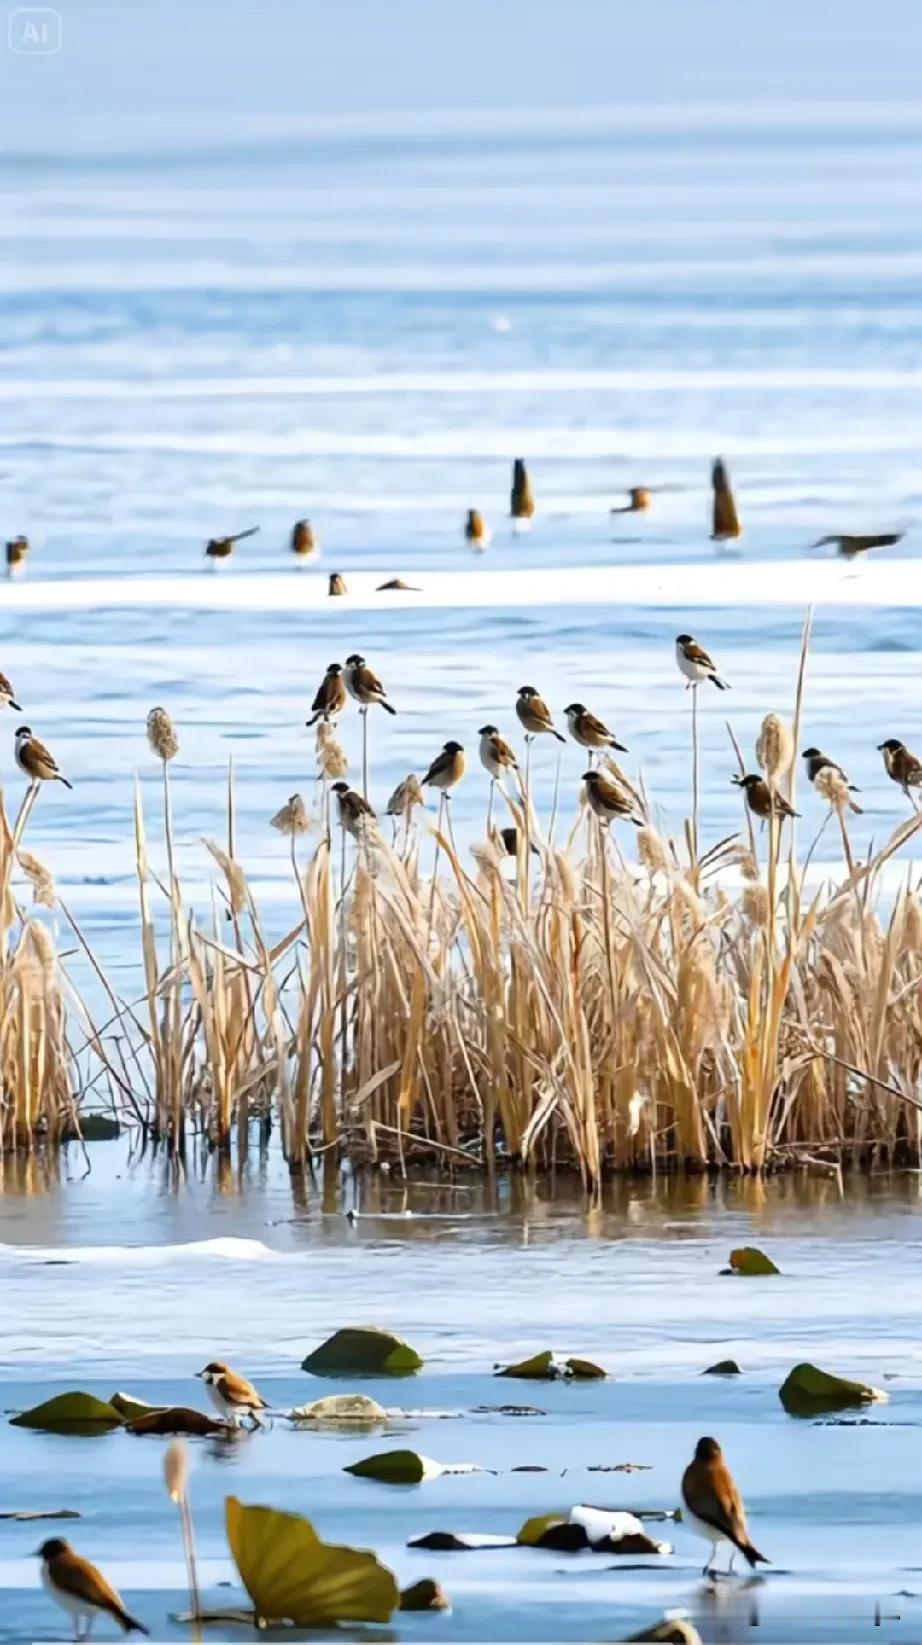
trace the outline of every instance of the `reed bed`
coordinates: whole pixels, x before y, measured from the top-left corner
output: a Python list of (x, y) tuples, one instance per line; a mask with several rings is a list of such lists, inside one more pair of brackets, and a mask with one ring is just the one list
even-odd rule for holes
[[(740, 833), (699, 854), (696, 714), (693, 807), (682, 836), (666, 839), (649, 823), (609, 830), (583, 804), (564, 843), (549, 845), (524, 793), (490, 798), (517, 830), (517, 855), (509, 858), (495, 829), (462, 861), (443, 807), (436, 835), (438, 875), (421, 872), (433, 849), (413, 807), (394, 820), (394, 842), (372, 821), (352, 839), (338, 825), (330, 787), (344, 767), (334, 733), (320, 724), (314, 807), (294, 795), (271, 822), (289, 840), (292, 883), (289, 927), (271, 938), (236, 850), (233, 771), (229, 774), (222, 839), (205, 841), (215, 870), (209, 918), (193, 915), (176, 873), (169, 768), (176, 736), (158, 721), (164, 788), (155, 823), (165, 879), (153, 872), (140, 789), (134, 807), (143, 998), (125, 1003), (107, 981), (47, 873), (23, 845), (34, 795), (11, 826), (0, 809), (0, 1146), (23, 1150), (79, 1133), (82, 1113), (99, 1105), (179, 1153), (193, 1134), (220, 1150), (245, 1152), (254, 1129), (276, 1130), (293, 1176), (345, 1155), (357, 1165), (439, 1163), (447, 1169), (573, 1168), (593, 1187), (608, 1173), (725, 1168), (757, 1174), (799, 1164), (922, 1163), (922, 903), (910, 880), (885, 904), (880, 873), (922, 828), (915, 810), (871, 856), (859, 857), (850, 835), (850, 793), (833, 775), (821, 786), (842, 845), (846, 876), (807, 899), (802, 884), (816, 841), (800, 855), (797, 823), (771, 818), (762, 833), (746, 813)], [(808, 639), (806, 631), (792, 719), (768, 715), (756, 751), (770, 789), (793, 801)], [(101, 1027), (68, 981), (67, 964), (76, 951), (108, 1007)], [(72, 942), (63, 955), (46, 920), (19, 905), (13, 887), (18, 868)]]

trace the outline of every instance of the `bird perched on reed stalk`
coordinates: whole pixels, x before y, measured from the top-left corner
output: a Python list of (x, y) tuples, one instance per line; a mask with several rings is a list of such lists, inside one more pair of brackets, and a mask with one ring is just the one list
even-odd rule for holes
[(549, 708), (534, 687), (526, 685), (519, 689), (515, 706), (517, 715), (529, 739), (541, 734), (551, 734), (562, 744), (567, 740), (555, 729)]
[(438, 789), (447, 801), (452, 789), (460, 782), (466, 771), (466, 759), (463, 746), (456, 741), (450, 740), (444, 744), (443, 748), (432, 762), (421, 780), (422, 784)]
[(210, 1402), (222, 1417), (239, 1424), (245, 1416), (249, 1416), (256, 1427), (261, 1426), (259, 1412), (269, 1408), (269, 1404), (250, 1382), (222, 1362), (213, 1361), (196, 1374), (205, 1384)]
[(802, 757), (805, 763), (808, 780), (813, 784), (823, 770), (832, 769), (845, 783), (850, 792), (861, 792), (858, 788), (850, 782), (843, 768), (814, 745), (802, 751)]
[(686, 689), (690, 686), (694, 687), (705, 681), (709, 681), (721, 690), (729, 689), (728, 684), (719, 677), (716, 666), (707, 651), (689, 634), (679, 634), (676, 640), (676, 658), (679, 669), (688, 682)]
[(800, 814), (795, 812), (786, 798), (776, 790), (772, 789), (764, 778), (759, 774), (749, 774), (742, 776), (736, 775), (731, 779), (732, 783), (743, 790), (748, 807), (753, 814), (764, 821), (773, 814), (782, 819), (797, 817)]
[(482, 765), (494, 781), (502, 781), (507, 771), (518, 772), (518, 763), (513, 750), (507, 741), (503, 738), (495, 725), (487, 724), (480, 728), (478, 734), (480, 738), (479, 754)]
[(330, 574), (328, 584), (328, 596), (334, 597), (346, 595), (348, 591), (345, 579), (341, 574), (335, 572)]
[(605, 748), (610, 748), (623, 752), (627, 752), (625, 745), (621, 744), (605, 724), (580, 703), (572, 703), (565, 709), (570, 735), (580, 746), (593, 751)]
[(862, 554), (878, 548), (893, 546), (904, 538), (906, 532), (899, 532), (863, 535), (830, 534), (820, 538), (811, 546), (815, 548), (832, 544), (837, 545), (837, 553), (847, 560), (852, 560)]
[(362, 710), (377, 704), (393, 716), (397, 712), (389, 702), (381, 680), (367, 664), (364, 657), (359, 654), (351, 654), (346, 660), (344, 675), (345, 685), (348, 692), (359, 704)]
[(628, 494), (629, 500), (626, 504), (616, 507), (612, 507), (609, 511), (611, 515), (616, 515), (649, 511), (651, 504), (651, 491), (644, 487), (636, 486), (630, 488)]
[(492, 539), (492, 535), (486, 525), (480, 512), (475, 509), (469, 509), (467, 515), (464, 528), (465, 539), (473, 550), (482, 551), (488, 548)]
[(637, 827), (643, 827), (643, 819), (635, 815), (635, 799), (599, 770), (591, 769), (583, 774), (588, 805), (601, 823), (608, 825), (617, 820), (630, 820)]
[[(127, 1611), (119, 1595), (95, 1566), (77, 1553), (67, 1541), (61, 1538), (50, 1538), (35, 1551), (42, 1562), (41, 1579), (47, 1593), (73, 1620), (76, 1639), (87, 1639), (96, 1617), (108, 1617), (118, 1623), (124, 1633), (135, 1632), (147, 1635), (150, 1631)], [(80, 1632), (81, 1617), (86, 1621), (85, 1633)]]
[(535, 502), (530, 480), (524, 461), (516, 458), (513, 468), (513, 476), (510, 497), (510, 514), (516, 527), (525, 530), (535, 513)]
[(8, 573), (11, 573), (24, 564), (28, 555), (30, 546), (28, 537), (21, 534), (6, 542), (6, 561)]
[(20, 768), (29, 779), (33, 786), (46, 781), (59, 781), (70, 790), (74, 786), (63, 776), (50, 752), (26, 725), (17, 728), (15, 744), (15, 759)]
[(737, 539), (743, 534), (727, 470), (723, 460), (719, 458), (712, 464), (712, 482), (713, 500), (711, 537), (713, 541), (721, 541)]
[(21, 707), (15, 699), (12, 683), (6, 675), (0, 672), (0, 709), (10, 707), (21, 713)]
[(230, 557), (236, 543), (258, 533), (260, 528), (256, 526), (235, 534), (209, 539), (205, 548), (205, 555), (215, 561), (225, 560)]
[(712, 1575), (719, 1545), (725, 1542), (731, 1544), (730, 1570), (735, 1551), (742, 1553), (750, 1567), (769, 1561), (754, 1547), (749, 1535), (742, 1498), (723, 1457), (720, 1445), (713, 1438), (705, 1437), (698, 1441), (692, 1461), (683, 1474), (681, 1488), (686, 1520), (692, 1530), (711, 1544), (711, 1553), (702, 1574)]
[(895, 738), (890, 738), (877, 747), (882, 754), (885, 768), (889, 777), (900, 786), (907, 797), (912, 798), (911, 789), (922, 787), (922, 761), (909, 751), (903, 742)]
[(339, 662), (329, 664), (311, 705), (311, 717), (305, 722), (309, 728), (321, 719), (328, 723), (340, 715), (347, 706), (348, 694), (343, 678), (343, 668)]
[(297, 520), (291, 530), (290, 543), (290, 550), (300, 561), (305, 562), (316, 557), (319, 553), (320, 544), (309, 519)]
[(414, 808), (425, 806), (425, 798), (420, 781), (415, 773), (410, 773), (394, 790), (386, 804), (386, 814), (392, 817), (402, 819), (409, 825)]
[[(512, 857), (518, 856), (519, 832), (515, 826), (509, 825), (493, 831), (491, 837), (500, 844), (505, 855)], [(529, 840), (528, 849), (532, 855), (540, 856), (540, 852), (535, 844)]]
[(332, 785), (331, 792), (336, 795), (339, 821), (345, 832), (358, 842), (366, 841), (374, 829), (376, 822), (376, 814), (369, 803), (345, 781), (340, 780)]

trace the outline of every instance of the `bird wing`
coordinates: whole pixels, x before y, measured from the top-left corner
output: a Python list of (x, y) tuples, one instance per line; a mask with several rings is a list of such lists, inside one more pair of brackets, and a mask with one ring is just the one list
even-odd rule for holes
[(494, 756), (500, 763), (517, 768), (517, 760), (511, 747), (501, 736), (497, 735), (490, 739)]
[(14, 693), (14, 689), (10, 680), (5, 674), (0, 671), (0, 689), (6, 694), (12, 696)]
[(267, 1403), (249, 1381), (233, 1371), (227, 1371), (221, 1376), (218, 1386), (227, 1401), (234, 1404), (247, 1405), (257, 1408), (267, 1408)]
[(606, 725), (597, 717), (587, 710), (581, 717), (582, 728), (597, 736), (607, 738), (612, 735)]
[(33, 758), (36, 763), (47, 766), (52, 772), (57, 773), (58, 769), (57, 763), (45, 745), (37, 737), (33, 736), (27, 740), (26, 747), (27, 751)]
[(683, 1477), (682, 1493), (688, 1507), (696, 1517), (720, 1532), (735, 1544), (749, 1541), (744, 1510), (738, 1490), (726, 1466), (702, 1468), (691, 1464)]
[(445, 774), (450, 770), (455, 756), (443, 751), (434, 759), (422, 780), (423, 784), (431, 783), (435, 777)]
[(48, 1572), (55, 1586), (77, 1599), (81, 1600), (121, 1620), (127, 1613), (118, 1593), (109, 1583), (98, 1569), (82, 1556), (69, 1552), (66, 1558), (55, 1560)]
[(552, 726), (552, 717), (546, 702), (538, 696), (531, 697), (526, 706), (531, 715), (548, 726)]
[(355, 679), (361, 688), (370, 694), (383, 697), (385, 693), (382, 683), (373, 670), (366, 666), (356, 669)]
[(714, 669), (715, 665), (706, 650), (694, 640), (686, 643), (683, 647), (683, 653), (688, 661), (697, 663), (706, 668)]

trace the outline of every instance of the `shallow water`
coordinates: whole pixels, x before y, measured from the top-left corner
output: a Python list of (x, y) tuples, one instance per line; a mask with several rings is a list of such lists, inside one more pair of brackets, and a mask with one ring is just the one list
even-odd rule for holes
[[(570, 1185), (363, 1182), (330, 1180), (297, 1193), (268, 1157), (241, 1174), (208, 1168), (176, 1186), (156, 1163), (126, 1160), (121, 1144), (103, 1144), (64, 1155), (61, 1180), (8, 1164), (0, 1206), (0, 1286), (4, 1300), (0, 1400), (11, 1411), (71, 1386), (201, 1404), (193, 1373), (216, 1354), (247, 1371), (278, 1410), (342, 1389), (361, 1389), (387, 1406), (441, 1414), (396, 1421), (384, 1436), (294, 1432), (283, 1422), (234, 1442), (191, 1441), (196, 1528), (209, 1598), (227, 1603), (231, 1577), (221, 1510), (227, 1493), (307, 1513), (327, 1538), (375, 1547), (404, 1583), (431, 1573), (454, 1601), (451, 1617), (400, 1617), (388, 1636), (412, 1639), (617, 1639), (667, 1609), (686, 1608), (708, 1642), (748, 1638), (801, 1639), (922, 1639), (921, 1506), (915, 1433), (921, 1427), (919, 1177), (861, 1179), (842, 1197), (831, 1182), (610, 1184), (599, 1207), (587, 1207)], [(0, 1454), (0, 1507), (76, 1507), (85, 1518), (64, 1530), (107, 1567), (160, 1638), (184, 1637), (167, 1617), (182, 1608), (182, 1566), (175, 1519), (158, 1478), (164, 1440), (63, 1438), (7, 1428)], [(747, 1498), (755, 1541), (773, 1560), (759, 1584), (701, 1582), (702, 1549), (682, 1524), (653, 1525), (675, 1555), (642, 1562), (513, 1550), (443, 1555), (406, 1549), (407, 1539), (433, 1529), (512, 1534), (528, 1515), (587, 1502), (642, 1510), (676, 1507), (680, 1472), (701, 1432), (718, 1433)], [(427, 1362), (419, 1377), (396, 1381), (320, 1381), (297, 1370), (305, 1353), (343, 1322), (388, 1324), (414, 1344)], [(883, 1388), (891, 1396), (858, 1426), (797, 1421), (784, 1414), (776, 1391), (790, 1366), (807, 1357)], [(43, 1526), (0, 1525), (0, 1639), (52, 1638), (53, 1622), (28, 1557)], [(445, 1462), (478, 1462), (496, 1473), (442, 1478), (416, 1488), (393, 1488), (343, 1475), (342, 1467), (394, 1442)], [(545, 1347), (595, 1356), (612, 1374), (606, 1383), (563, 1386), (494, 1380), (493, 1365)], [(731, 1247), (752, 1240), (766, 1248), (783, 1271), (778, 1279), (746, 1281), (720, 1276)], [(543, 1416), (474, 1415), (475, 1407), (515, 1403), (539, 1407)], [(744, 1370), (735, 1382), (702, 1377), (706, 1366), (732, 1356)], [(875, 1606), (902, 1619), (874, 1630)], [(597, 1472), (630, 1461), (650, 1471)]]

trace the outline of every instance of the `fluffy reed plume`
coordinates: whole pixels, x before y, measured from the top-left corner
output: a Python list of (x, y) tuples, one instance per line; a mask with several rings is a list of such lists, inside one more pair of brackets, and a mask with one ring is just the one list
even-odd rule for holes
[(418, 775), (411, 773), (397, 785), (387, 802), (386, 815), (400, 818), (409, 824), (414, 809), (425, 805), (425, 797)]
[(20, 846), (17, 856), (18, 863), (32, 886), (33, 898), (33, 905), (44, 906), (53, 909), (57, 900), (54, 877), (50, 871), (31, 853)]
[[(190, 1615), (194, 1626), (198, 1623), (201, 1610), (193, 1525), (188, 1491), (189, 1469), (187, 1449), (181, 1440), (175, 1439), (167, 1447), (163, 1460), (164, 1479), (169, 1499), (179, 1510), (190, 1600)], [(200, 1637), (196, 1626), (196, 1638)]]
[(147, 719), (147, 736), (152, 752), (165, 763), (171, 761), (179, 751), (179, 741), (170, 716), (164, 708), (158, 706), (150, 710)]
[(828, 802), (832, 809), (841, 815), (848, 810), (860, 815), (862, 810), (852, 799), (847, 780), (835, 766), (830, 765), (821, 769), (814, 782), (815, 791)]
[(767, 890), (763, 884), (750, 882), (745, 885), (741, 905), (743, 914), (751, 924), (761, 927), (767, 925), (769, 904)]
[(656, 830), (649, 826), (637, 830), (636, 841), (639, 859), (645, 868), (652, 874), (668, 874), (670, 866), (666, 844)]
[(310, 831), (310, 820), (303, 800), (300, 794), (293, 794), (280, 810), (271, 818), (271, 826), (287, 837), (301, 836)]
[(319, 771), (326, 780), (331, 782), (344, 779), (348, 774), (348, 760), (345, 751), (337, 738), (333, 725), (322, 720), (317, 723), (316, 734), (316, 752)]
[(770, 712), (763, 720), (759, 736), (756, 743), (756, 760), (765, 772), (770, 784), (776, 787), (784, 780), (791, 768), (794, 757), (794, 744), (790, 726), (776, 714)]

